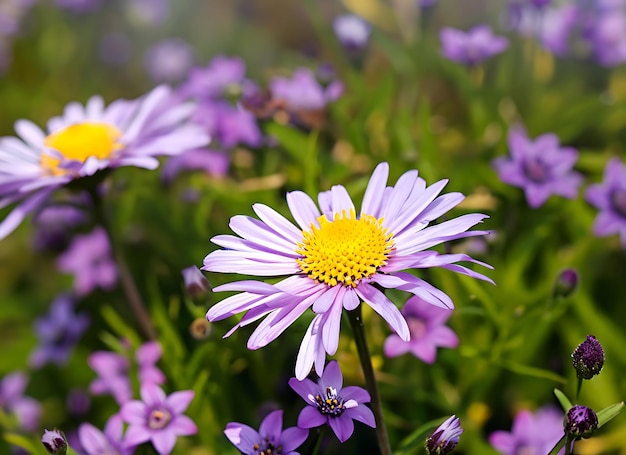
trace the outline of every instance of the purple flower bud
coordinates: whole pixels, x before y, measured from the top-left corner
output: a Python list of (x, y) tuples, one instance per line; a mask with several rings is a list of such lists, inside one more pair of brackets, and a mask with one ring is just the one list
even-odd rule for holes
[(196, 298), (205, 296), (211, 289), (210, 285), (207, 279), (196, 266), (191, 266), (182, 270), (183, 279), (187, 293), (192, 297)]
[(579, 276), (576, 270), (571, 268), (567, 269), (564, 269), (559, 275), (555, 284), (554, 293), (554, 297), (567, 297), (573, 293), (576, 289), (579, 281)]
[(572, 354), (572, 363), (576, 371), (578, 378), (585, 379), (590, 379), (594, 376), (599, 374), (602, 369), (604, 363), (605, 357), (604, 351), (599, 341), (592, 335), (587, 335), (587, 339), (578, 345)]
[(453, 415), (445, 421), (427, 438), (425, 447), (429, 455), (443, 455), (452, 453), (459, 441), (463, 430), (460, 425), (460, 420)]
[(587, 438), (591, 436), (598, 426), (598, 419), (596, 414), (592, 409), (585, 406), (575, 405), (569, 409), (564, 420), (564, 427), (566, 434), (578, 438), (582, 437)]
[(67, 442), (63, 433), (56, 429), (50, 430), (45, 430), (41, 440), (42, 443), (46, 449), (50, 454), (59, 455), (65, 455), (67, 450)]

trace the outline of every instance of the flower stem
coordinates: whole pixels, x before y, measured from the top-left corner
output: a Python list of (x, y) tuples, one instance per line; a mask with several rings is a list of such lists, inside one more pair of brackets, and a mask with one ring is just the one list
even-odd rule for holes
[(152, 323), (148, 312), (134, 280), (125, 261), (122, 253), (114, 240), (111, 229), (104, 212), (101, 199), (96, 190), (89, 191), (94, 207), (94, 214), (96, 223), (101, 225), (106, 233), (110, 244), (114, 260), (117, 266), (121, 284), (131, 309), (135, 316), (136, 320), (147, 339), (154, 340), (157, 338), (156, 331)]
[(366, 340), (360, 304), (355, 310), (347, 312), (351, 325), (365, 379), (367, 388), (370, 394), (372, 410), (374, 414), (376, 422), (376, 431), (378, 440), (382, 455), (392, 455), (389, 439), (383, 418), (382, 404), (373, 367), (371, 362), (371, 358)]

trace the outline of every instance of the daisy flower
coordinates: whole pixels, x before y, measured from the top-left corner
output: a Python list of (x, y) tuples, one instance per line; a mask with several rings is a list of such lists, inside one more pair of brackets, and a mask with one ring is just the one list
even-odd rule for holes
[(158, 86), (142, 98), (131, 100), (117, 100), (106, 107), (101, 96), (91, 97), (85, 105), (73, 102), (66, 106), (63, 115), (50, 119), (44, 131), (29, 120), (17, 120), (15, 127), (18, 137), (0, 137), (0, 208), (18, 203), (0, 225), (0, 240), (11, 233), (27, 215), (43, 205), (52, 192), (74, 180), (93, 175), (100, 170), (130, 165), (151, 169), (158, 167), (157, 155), (175, 155), (187, 150), (206, 145), (210, 139), (200, 128), (187, 122), (195, 107), (191, 104), (177, 102), (167, 86)]
[(209, 321), (221, 320), (238, 313), (247, 312), (227, 336), (238, 328), (265, 317), (248, 340), (248, 348), (255, 349), (265, 346), (276, 338), (310, 307), (316, 315), (304, 337), (296, 364), (296, 378), (304, 379), (314, 364), (319, 376), (323, 371), (326, 353), (332, 355), (337, 351), (342, 309), (355, 310), (362, 300), (384, 318), (401, 339), (409, 341), (410, 333), (406, 320), (395, 305), (378, 288), (396, 288), (417, 295), (430, 304), (445, 308), (454, 308), (453, 302), (448, 295), (417, 276), (403, 270), (440, 267), (491, 282), (489, 278), (456, 263), (460, 261), (474, 262), (489, 267), (465, 254), (443, 254), (429, 249), (444, 242), (471, 236), (486, 235), (489, 231), (466, 231), (488, 216), (481, 214), (468, 214), (430, 226), (430, 222), (440, 217), (463, 200), (463, 194), (454, 193), (438, 196), (448, 181), (442, 180), (428, 187), (414, 169), (402, 175), (395, 186), (387, 186), (388, 164), (382, 163), (377, 166), (366, 189), (361, 209), (358, 213), (346, 189), (339, 185), (318, 195), (319, 209), (309, 196), (299, 191), (287, 193), (287, 203), (298, 227), (268, 206), (256, 204), (252, 207), (260, 219), (244, 216), (233, 216), (229, 226), (238, 236), (220, 234), (211, 240), (225, 249), (212, 252), (204, 260), (204, 271), (245, 274), (266, 277), (286, 275), (284, 279), (273, 285), (252, 279), (217, 286), (214, 291), (242, 291), (211, 307), (207, 314)]

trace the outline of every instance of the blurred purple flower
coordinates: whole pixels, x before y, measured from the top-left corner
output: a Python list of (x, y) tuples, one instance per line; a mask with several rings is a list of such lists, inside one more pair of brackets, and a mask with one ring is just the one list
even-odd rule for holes
[(156, 385), (165, 383), (166, 379), (164, 373), (155, 365), (162, 356), (162, 348), (159, 342), (155, 341), (143, 343), (137, 350), (135, 354), (136, 362), (138, 366), (138, 377), (141, 384), (149, 383), (158, 384)]
[(88, 423), (81, 424), (78, 430), (78, 435), (81, 446), (86, 455), (132, 455), (134, 452), (134, 447), (126, 443), (123, 436), (123, 421), (119, 414), (114, 414), (107, 422), (102, 432), (92, 425)]
[(546, 9), (544, 13), (539, 19), (539, 38), (543, 47), (552, 53), (558, 56), (564, 56), (570, 51), (570, 38), (576, 28), (579, 24), (580, 15), (579, 10), (576, 6), (567, 4), (554, 8)]
[(300, 412), (297, 423), (298, 427), (308, 429), (328, 424), (342, 443), (349, 439), (354, 430), (353, 420), (359, 421), (373, 428), (376, 426), (375, 418), (371, 410), (363, 404), (370, 401), (370, 394), (361, 387), (351, 386), (343, 388), (343, 378), (337, 361), (331, 361), (326, 367), (323, 374), (316, 383), (307, 378), (301, 381), (295, 378), (289, 379), (289, 386), (309, 404)]
[(333, 22), (333, 27), (336, 37), (346, 50), (352, 52), (356, 52), (365, 48), (368, 43), (371, 30), (371, 26), (363, 19), (359, 15), (347, 14), (335, 18)]
[(19, 32), (21, 22), (28, 11), (33, 6), (34, 1), (30, 0), (3, 0), (0, 4), (0, 44), (2, 44), (2, 39), (5, 37), (9, 37), (15, 35)]
[(91, 369), (95, 371), (98, 377), (91, 382), (89, 388), (90, 392), (95, 395), (103, 395), (108, 394), (112, 395), (116, 402), (121, 405), (129, 401), (133, 396), (132, 386), (129, 375), (130, 361), (124, 356), (115, 352), (105, 351), (97, 351), (90, 354), (87, 361)]
[(425, 447), (429, 455), (445, 455), (453, 452), (459, 441), (461, 435), (464, 431), (460, 424), (460, 419), (453, 415), (436, 428), (433, 432), (427, 439), (426, 442)]
[(96, 288), (107, 290), (112, 290), (117, 282), (117, 267), (113, 259), (108, 237), (103, 227), (97, 227), (90, 233), (76, 236), (68, 250), (58, 258), (57, 265), (62, 272), (74, 275), (74, 290), (80, 296), (87, 295)]
[(530, 207), (537, 208), (544, 204), (553, 193), (572, 200), (577, 196), (579, 187), (582, 183), (583, 177), (572, 169), (578, 158), (578, 153), (574, 148), (560, 146), (558, 137), (553, 134), (544, 134), (531, 141), (521, 127), (514, 127), (509, 131), (508, 140), (510, 157), (500, 157), (495, 159), (493, 164), (502, 182), (524, 189), (527, 201)]
[(270, 86), (273, 98), (282, 100), (287, 104), (289, 109), (298, 110), (321, 110), (330, 102), (334, 101), (339, 98), (343, 90), (342, 84), (337, 81), (332, 82), (325, 88), (316, 80), (313, 72), (307, 68), (300, 68), (295, 70), (291, 78), (279, 77), (272, 79)]
[(133, 44), (131, 38), (126, 33), (120, 32), (110, 32), (102, 36), (99, 47), (99, 58), (106, 64), (112, 66), (121, 66), (127, 64), (132, 55)]
[(591, 22), (591, 28), (588, 32), (588, 38), (591, 44), (595, 58), (602, 65), (611, 67), (626, 63), (626, 10), (614, 10), (609, 12), (601, 14)]
[(309, 433), (308, 429), (304, 429), (296, 427), (287, 428), (283, 431), (282, 427), (283, 423), (283, 410), (277, 410), (267, 415), (260, 425), (259, 432), (247, 425), (235, 422), (228, 423), (224, 432), (231, 443), (244, 455), (274, 454), (287, 455), (299, 455), (295, 450), (305, 441)]
[(262, 145), (263, 141), (263, 137), (255, 118), (252, 113), (238, 106), (233, 106), (225, 101), (205, 101), (200, 103), (192, 117), (192, 121), (205, 128), (205, 130), (212, 138), (214, 142), (227, 149), (233, 148), (235, 145), (244, 144), (253, 147), (258, 147)]
[(143, 383), (140, 392), (142, 401), (136, 400), (125, 403), (120, 410), (121, 417), (129, 424), (125, 439), (127, 444), (137, 445), (151, 440), (156, 451), (161, 455), (169, 455), (174, 448), (177, 436), (185, 436), (197, 433), (197, 426), (190, 418), (182, 414), (187, 408), (194, 396), (194, 392), (190, 390), (175, 392), (168, 396), (156, 385), (152, 383)]
[(55, 4), (59, 7), (70, 11), (76, 13), (84, 13), (93, 11), (99, 8), (102, 4), (102, 0), (54, 0)]
[[(563, 412), (552, 406), (546, 406), (533, 412), (526, 410), (518, 412), (514, 420), (511, 432), (497, 431), (490, 434), (489, 439), (490, 444), (503, 455), (517, 455), (521, 453), (535, 454), (539, 455), (548, 454), (564, 434), (563, 423)], [(563, 448), (558, 455), (564, 454)]]
[(17, 120), (15, 127), (22, 140), (15, 137), (0, 137), (0, 206), (5, 207), (12, 204), (17, 204), (0, 224), (0, 239), (4, 238), (20, 225), (25, 217), (43, 205), (55, 190), (73, 181), (92, 175), (101, 170), (123, 166), (136, 166), (151, 169), (158, 167), (157, 155), (174, 155), (208, 144), (209, 138), (198, 126), (187, 122), (195, 107), (190, 103), (180, 103), (166, 86), (159, 86), (139, 100), (117, 100), (106, 108), (102, 98), (98, 96), (90, 98), (85, 107), (78, 103), (68, 103), (62, 116), (49, 119), (47, 127), (48, 135), (29, 120)]
[(167, 18), (170, 9), (169, 0), (126, 0), (124, 3), (128, 14), (131, 20), (139, 23), (151, 26), (156, 26), (162, 24)]
[(28, 377), (25, 373), (19, 372), (13, 372), (3, 377), (0, 381), (0, 409), (7, 414), (15, 416), (20, 427), (28, 431), (37, 431), (42, 410), (41, 404), (36, 400), (30, 397), (24, 395), (25, 390), (28, 382)]
[(599, 184), (592, 184), (586, 189), (585, 198), (589, 203), (600, 211), (596, 218), (593, 227), (594, 234), (601, 237), (619, 233), (620, 240), (623, 247), (626, 248), (626, 165), (618, 158), (613, 158), (607, 164), (604, 170), (603, 182)]
[(168, 184), (172, 182), (181, 171), (204, 171), (208, 176), (221, 177), (226, 175), (230, 163), (230, 159), (227, 153), (218, 150), (204, 149), (195, 149), (170, 158), (164, 163), (161, 175), (164, 183)]
[(436, 307), (414, 295), (406, 302), (401, 311), (408, 324), (410, 335), (410, 341), (402, 340), (397, 334), (391, 334), (384, 342), (384, 352), (387, 357), (395, 357), (409, 352), (423, 361), (430, 364), (435, 363), (437, 347), (443, 347), (454, 348), (458, 346), (458, 336), (445, 324), (453, 312), (449, 309)]
[(410, 332), (406, 321), (396, 306), (380, 291), (378, 287), (398, 289), (417, 295), (432, 305), (453, 309), (454, 304), (447, 294), (405, 270), (438, 267), (490, 282), (489, 278), (457, 263), (467, 261), (491, 267), (464, 254), (441, 254), (430, 248), (449, 241), (468, 237), (485, 235), (489, 231), (466, 231), (487, 217), (482, 214), (468, 214), (428, 227), (430, 222), (442, 216), (464, 199), (461, 193), (440, 194), (447, 182), (442, 180), (428, 187), (415, 169), (401, 175), (395, 186), (387, 186), (389, 165), (381, 162), (375, 169), (367, 185), (361, 209), (358, 215), (347, 190), (339, 184), (318, 195), (319, 208), (309, 196), (299, 191), (287, 193), (287, 203), (298, 227), (270, 207), (256, 203), (253, 208), (259, 219), (237, 215), (231, 219), (230, 226), (237, 235), (218, 235), (211, 240), (223, 248), (212, 252), (205, 258), (203, 270), (224, 273), (235, 273), (267, 277), (287, 275), (285, 279), (273, 284), (255, 280), (233, 282), (214, 288), (214, 292), (241, 291), (211, 307), (206, 316), (212, 322), (245, 312), (244, 316), (228, 334), (265, 316), (248, 341), (249, 349), (258, 349), (270, 343), (311, 307), (316, 314), (303, 339), (296, 363), (296, 378), (304, 379), (314, 364), (320, 376), (324, 367), (325, 351), (331, 355), (337, 351), (342, 310), (353, 311), (363, 301), (383, 317), (402, 339), (409, 340)]
[(440, 35), (442, 46), (442, 54), (447, 58), (453, 61), (471, 66), (479, 64), (491, 57), (504, 51), (508, 46), (508, 40), (504, 37), (494, 35), (490, 27), (485, 25), (481, 25), (474, 28), (467, 32), (460, 30), (446, 27), (441, 30)]
[(61, 205), (53, 204), (45, 207), (33, 216), (32, 222), (35, 227), (33, 238), (33, 245), (36, 250), (41, 251), (48, 251), (59, 252), (65, 250), (68, 246), (71, 240), (72, 234), (72, 229), (86, 222), (87, 218), (86, 213), (78, 207), (71, 205)]
[(238, 85), (243, 84), (246, 70), (245, 62), (241, 58), (235, 57), (215, 56), (206, 68), (197, 67), (190, 69), (188, 78), (186, 82), (182, 84), (178, 90), (179, 95), (184, 98), (209, 99), (222, 98), (226, 93), (229, 86)]
[(148, 49), (144, 57), (144, 64), (152, 80), (156, 82), (167, 82), (171, 83), (183, 79), (193, 64), (195, 59), (193, 49), (185, 40), (178, 38), (170, 38), (158, 42)]
[(35, 368), (39, 368), (49, 363), (60, 365), (66, 364), (75, 347), (89, 324), (89, 318), (83, 313), (75, 313), (75, 300), (67, 294), (61, 294), (52, 303), (48, 314), (44, 317), (37, 319), (35, 323), (35, 333), (39, 341), (38, 345), (33, 351), (29, 359), (29, 364)]
[(68, 393), (66, 400), (66, 408), (70, 416), (75, 417), (82, 417), (88, 412), (91, 405), (91, 400), (90, 396), (86, 390), (79, 388), (72, 388)]

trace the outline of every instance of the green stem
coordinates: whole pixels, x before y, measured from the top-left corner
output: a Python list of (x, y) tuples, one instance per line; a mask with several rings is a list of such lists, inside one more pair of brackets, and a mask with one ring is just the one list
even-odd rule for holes
[(117, 266), (121, 284), (131, 309), (135, 316), (136, 320), (147, 339), (154, 340), (157, 338), (157, 334), (145, 305), (134, 280), (125, 261), (122, 253), (114, 240), (110, 226), (106, 218), (103, 207), (101, 198), (97, 193), (97, 188), (89, 192), (94, 206), (94, 214), (96, 223), (101, 225), (104, 229), (107, 235), (111, 248), (114, 260)]
[(376, 431), (378, 440), (382, 455), (392, 455), (389, 439), (383, 418), (382, 404), (373, 367), (371, 362), (371, 358), (366, 340), (360, 305), (355, 310), (347, 312), (350, 321), (355, 341), (366, 383), (366, 385), (371, 397), (371, 405), (376, 421)]
[(578, 377), (577, 379), (578, 383), (577, 381), (576, 401), (580, 400), (579, 399), (579, 398), (582, 386), (583, 380), (582, 378)]

